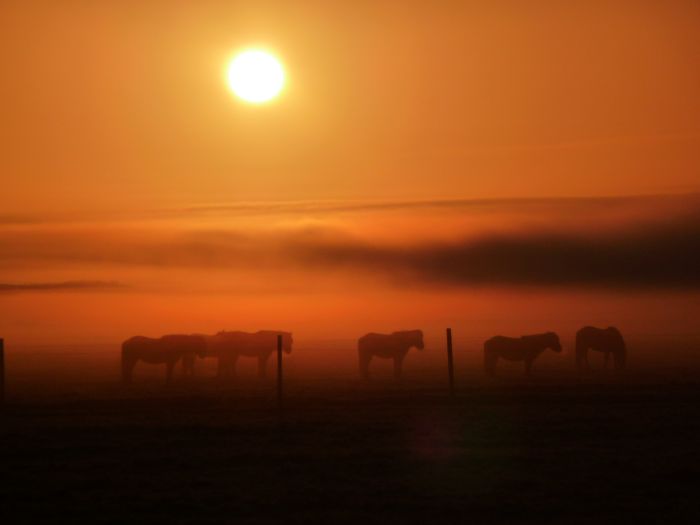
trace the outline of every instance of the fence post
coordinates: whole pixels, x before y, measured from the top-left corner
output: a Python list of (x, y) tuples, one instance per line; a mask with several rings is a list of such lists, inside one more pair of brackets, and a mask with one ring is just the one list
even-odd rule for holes
[(5, 399), (5, 364), (4, 339), (0, 338), (0, 406), (4, 405)]
[(277, 340), (277, 397), (278, 409), (281, 411), (283, 408), (283, 385), (282, 342), (282, 335), (278, 333)]
[(449, 381), (449, 393), (450, 397), (454, 397), (454, 373), (453, 360), (452, 337), (452, 332), (451, 328), (446, 328), (447, 346), (448, 373)]

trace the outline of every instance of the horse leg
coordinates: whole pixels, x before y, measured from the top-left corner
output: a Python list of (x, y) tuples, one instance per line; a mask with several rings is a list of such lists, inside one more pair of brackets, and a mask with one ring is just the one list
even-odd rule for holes
[(589, 371), (590, 367), (588, 359), (589, 350), (587, 347), (582, 349), (580, 353), (577, 354), (577, 359), (580, 371), (585, 372)]
[(495, 376), (495, 370), (498, 357), (497, 355), (492, 353), (485, 349), (484, 352), (484, 365), (485, 373), (490, 376)]
[(624, 369), (626, 361), (626, 349), (617, 349), (613, 354), (613, 362), (614, 368), (616, 372), (620, 372)]
[(577, 341), (576, 354), (576, 366), (578, 371), (581, 372), (583, 371), (583, 366), (585, 351)]
[(492, 377), (496, 375), (496, 370), (498, 359), (498, 355), (490, 357), (490, 362), (488, 370), (488, 374)]
[(217, 376), (218, 378), (222, 379), (230, 374), (231, 366), (231, 357), (227, 355), (220, 355), (218, 359)]
[(182, 361), (182, 371), (184, 377), (194, 377), (194, 363), (195, 359), (194, 356), (183, 356)]
[(402, 365), (404, 356), (398, 356), (394, 357), (394, 375), (395, 379), (400, 380), (402, 376)]
[(532, 366), (534, 359), (527, 359), (524, 361), (525, 369), (525, 374), (528, 378), (529, 377), (531, 376), (531, 372)]

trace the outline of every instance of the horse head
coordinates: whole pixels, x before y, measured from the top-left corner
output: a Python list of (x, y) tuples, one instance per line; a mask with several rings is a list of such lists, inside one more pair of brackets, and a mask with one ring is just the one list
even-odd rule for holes
[(424, 349), (424, 345), (423, 332), (420, 330), (415, 330), (410, 332), (412, 338), (413, 346), (419, 350), (423, 350)]
[(546, 334), (549, 342), (548, 345), (549, 348), (558, 353), (562, 351), (562, 346), (560, 342), (559, 338), (557, 334), (553, 332), (549, 332)]
[(608, 343), (613, 354), (614, 364), (616, 370), (621, 370), (625, 367), (627, 350), (625, 342), (619, 330), (614, 327), (609, 327), (605, 330), (608, 334)]

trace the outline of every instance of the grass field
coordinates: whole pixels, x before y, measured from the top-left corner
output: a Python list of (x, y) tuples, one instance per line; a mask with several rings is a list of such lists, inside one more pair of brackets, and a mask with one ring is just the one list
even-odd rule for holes
[(460, 389), (454, 401), (446, 397), (444, 391), (410, 384), (366, 387), (322, 384), (289, 388), (284, 415), (277, 413), (271, 388), (225, 388), (210, 382), (156, 389), (153, 383), (127, 390), (112, 385), (94, 396), (42, 400), (20, 399), (8, 404), (1, 415), (0, 452), (3, 467), (2, 512), (8, 522), (84, 518), (92, 522), (247, 523), (323, 521), (329, 523), (430, 523), (435, 522), (526, 523), (696, 522), (700, 517), (698, 490), (700, 478), (700, 384), (693, 382), (606, 381), (572, 385), (553, 382), (504, 383)]

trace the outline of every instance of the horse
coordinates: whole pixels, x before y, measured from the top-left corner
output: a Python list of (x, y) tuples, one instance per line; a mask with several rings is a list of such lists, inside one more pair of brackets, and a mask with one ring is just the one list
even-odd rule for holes
[(603, 329), (587, 326), (580, 329), (576, 335), (576, 363), (579, 371), (587, 370), (589, 368), (588, 359), (588, 350), (603, 352), (605, 357), (605, 367), (607, 369), (610, 355), (612, 353), (614, 364), (615, 371), (621, 371), (624, 367), (626, 363), (626, 346), (623, 338), (619, 330), (614, 327), (610, 327)]
[(496, 364), (499, 358), (511, 361), (523, 361), (526, 375), (530, 375), (533, 362), (542, 352), (549, 348), (556, 352), (561, 352), (562, 349), (558, 335), (552, 331), (547, 333), (523, 336), (519, 338), (514, 338), (502, 336), (496, 336), (489, 339), (484, 343), (484, 364), (486, 373), (491, 376), (495, 375)]
[(152, 364), (166, 364), (166, 382), (171, 383), (173, 370), (178, 361), (183, 360), (183, 374), (188, 375), (194, 375), (194, 360), (196, 356), (204, 357), (206, 349), (206, 342), (203, 337), (195, 335), (166, 335), (159, 338), (152, 338), (140, 336), (133, 337), (123, 342), (122, 347), (122, 378), (125, 383), (131, 382), (132, 378), (133, 368), (138, 361), (142, 361)]
[(414, 347), (420, 350), (424, 350), (423, 332), (420, 330), (412, 330), (408, 331), (400, 331), (389, 334), (368, 333), (358, 339), (359, 368), (361, 377), (367, 381), (369, 378), (369, 364), (373, 356), (384, 358), (393, 358), (394, 362), (394, 375), (396, 379), (400, 379), (402, 374), (402, 367), (403, 361), (410, 348)]
[(221, 378), (226, 375), (235, 376), (236, 363), (239, 357), (256, 357), (258, 361), (258, 374), (260, 378), (266, 378), (267, 363), (270, 356), (277, 348), (277, 336), (282, 335), (282, 348), (285, 353), (291, 353), (293, 340), (290, 332), (264, 330), (253, 333), (237, 331), (222, 331), (212, 336), (205, 336), (207, 344), (206, 357), (218, 357), (218, 374)]

